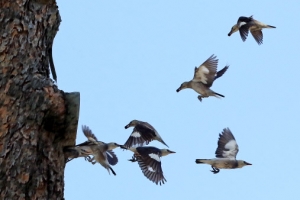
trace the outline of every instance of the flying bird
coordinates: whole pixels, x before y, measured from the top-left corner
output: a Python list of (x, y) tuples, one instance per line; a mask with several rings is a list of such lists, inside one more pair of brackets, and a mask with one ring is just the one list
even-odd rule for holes
[[(70, 147), (66, 150), (71, 151), (77, 151), (77, 155), (75, 152), (75, 157), (84, 157), (90, 162), (92, 162), (92, 164), (99, 163), (110, 172), (111, 171), (115, 176), (116, 174), (114, 171), (109, 165), (113, 165), (117, 164), (118, 160), (117, 156), (116, 155), (112, 150), (116, 148), (122, 146), (118, 144), (113, 142), (109, 143), (105, 143), (97, 140), (97, 138), (87, 126), (82, 126), (83, 133), (84, 133), (88, 140), (86, 142), (79, 144), (74, 147)], [(93, 158), (88, 157), (92, 154)], [(69, 161), (74, 158), (73, 156), (73, 158), (69, 158)]]
[(141, 146), (142, 146), (144, 143), (149, 144), (150, 141), (156, 140), (162, 143), (168, 147), (168, 146), (163, 140), (159, 134), (152, 125), (149, 124), (149, 123), (137, 120), (132, 120), (130, 123), (125, 126), (125, 130), (126, 129), (130, 127), (134, 127), (134, 128), (131, 134), (128, 139), (125, 143), (124, 146), (128, 148), (129, 148), (136, 145)]
[(236, 160), (236, 156), (239, 150), (238, 146), (234, 137), (229, 128), (224, 128), (222, 134), (219, 134), (218, 146), (215, 153), (217, 158), (213, 159), (196, 159), (196, 163), (199, 164), (207, 164), (211, 165), (212, 169), (214, 169), (210, 171), (215, 174), (219, 173), (220, 169), (232, 169), (241, 168), (247, 165), (253, 165), (243, 160)]
[(165, 183), (167, 181), (164, 176), (163, 173), (161, 165), (161, 157), (164, 156), (171, 154), (176, 152), (166, 149), (159, 149), (155, 147), (148, 146), (138, 147), (133, 147), (127, 148), (123, 146), (123, 147), (120, 148), (124, 148), (130, 150), (134, 153), (133, 157), (129, 161), (133, 162), (137, 161), (144, 175), (145, 176), (151, 181), (155, 183), (156, 185), (160, 184), (160, 185)]
[(253, 16), (248, 17), (240, 16), (236, 24), (232, 27), (230, 33), (229, 31), (228, 36), (230, 36), (235, 32), (239, 31), (240, 32), (240, 36), (244, 42), (247, 38), (249, 30), (256, 41), (260, 46), (263, 42), (263, 36), (262, 29), (265, 28), (276, 28), (275, 26), (267, 25), (254, 19), (253, 20)]
[(224, 95), (217, 93), (210, 89), (210, 88), (215, 80), (223, 75), (227, 70), (229, 66), (226, 66), (221, 70), (217, 72), (218, 59), (216, 59), (216, 56), (212, 55), (203, 63), (197, 68), (198, 67), (195, 67), (193, 79), (190, 81), (182, 83), (178, 89), (176, 91), (178, 92), (184, 89), (189, 88), (193, 89), (195, 91), (200, 94), (198, 98), (201, 102), (203, 97), (204, 98), (211, 96), (214, 96), (218, 98), (222, 97), (226, 97)]

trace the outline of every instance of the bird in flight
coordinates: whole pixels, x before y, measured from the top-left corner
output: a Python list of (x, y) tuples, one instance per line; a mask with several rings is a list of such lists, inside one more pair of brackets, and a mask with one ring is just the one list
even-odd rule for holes
[(253, 16), (248, 17), (240, 16), (236, 24), (232, 27), (230, 33), (229, 31), (228, 36), (230, 36), (235, 32), (239, 31), (242, 39), (244, 41), (246, 40), (249, 32), (249, 30), (256, 41), (260, 46), (263, 42), (263, 36), (262, 29), (265, 28), (276, 28), (275, 26), (267, 25), (254, 19), (253, 20)]
[(229, 128), (224, 128), (222, 134), (219, 134), (218, 146), (215, 153), (216, 154), (216, 158), (212, 159), (196, 159), (196, 163), (199, 164), (207, 164), (211, 165), (212, 169), (214, 169), (210, 171), (215, 174), (219, 173), (220, 169), (232, 169), (241, 168), (247, 165), (253, 165), (243, 160), (236, 160), (236, 156), (239, 150), (238, 146), (234, 137)]

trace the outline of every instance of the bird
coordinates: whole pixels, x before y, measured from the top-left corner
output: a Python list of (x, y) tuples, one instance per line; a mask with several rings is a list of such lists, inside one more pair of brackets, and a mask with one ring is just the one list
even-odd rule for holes
[(202, 101), (202, 98), (205, 98), (210, 96), (214, 96), (218, 98), (222, 97), (226, 97), (224, 95), (217, 93), (210, 89), (210, 88), (215, 80), (220, 77), (226, 72), (229, 67), (228, 65), (226, 66), (221, 70), (217, 72), (218, 59), (216, 59), (216, 56), (212, 55), (203, 63), (197, 68), (198, 67), (195, 67), (193, 79), (190, 81), (182, 83), (178, 89), (175, 91), (178, 92), (184, 89), (189, 88), (193, 89), (195, 91), (200, 94), (198, 97), (199, 100)]
[(130, 123), (125, 126), (125, 130), (126, 129), (130, 127), (134, 127), (134, 128), (131, 134), (128, 139), (125, 143), (124, 146), (126, 146), (128, 148), (136, 145), (141, 146), (143, 146), (144, 143), (149, 144), (150, 141), (156, 140), (168, 147), (168, 146), (163, 140), (159, 134), (152, 125), (149, 124), (149, 123), (137, 120), (132, 120)]
[(239, 150), (238, 146), (236, 142), (235, 138), (229, 128), (224, 128), (222, 134), (219, 134), (218, 146), (215, 153), (216, 154), (216, 158), (212, 159), (196, 159), (196, 163), (199, 164), (210, 164), (213, 170), (210, 171), (215, 174), (219, 173), (220, 169), (232, 169), (241, 168), (247, 165), (253, 165), (243, 160), (236, 160), (236, 156)]
[[(118, 159), (116, 155), (112, 150), (116, 148), (122, 146), (118, 144), (113, 142), (109, 143), (105, 143), (97, 140), (96, 136), (94, 135), (89, 127), (85, 126), (82, 126), (82, 128), (83, 132), (88, 139), (86, 142), (79, 144), (72, 148), (72, 147), (67, 150), (70, 151), (77, 151), (77, 155), (75, 152), (74, 157), (84, 157), (90, 162), (93, 164), (97, 163), (97, 162), (101, 164), (102, 166), (108, 170), (108, 171), (110, 175), (110, 170), (115, 176), (116, 174), (114, 171), (109, 165), (113, 165), (117, 164), (118, 160)], [(93, 158), (88, 157), (92, 154)], [(71, 157), (69, 160), (72, 159)]]
[(263, 42), (263, 36), (262, 29), (265, 28), (276, 28), (275, 26), (267, 25), (254, 19), (252, 14), (250, 17), (240, 16), (236, 24), (232, 27), (230, 33), (229, 31), (228, 36), (230, 36), (235, 32), (239, 31), (240, 32), (240, 36), (244, 42), (247, 38), (249, 30), (254, 38), (258, 44), (259, 45), (261, 45)]
[(151, 146), (133, 147), (128, 148), (124, 146), (121, 146), (121, 148), (127, 149), (133, 152), (134, 152), (133, 158), (128, 161), (135, 162), (137, 161), (144, 175), (145, 176), (151, 181), (155, 183), (156, 185), (160, 184), (160, 185), (165, 183), (167, 181), (164, 176), (163, 173), (161, 165), (161, 157), (164, 156), (175, 153), (177, 153), (168, 149), (161, 149), (154, 147)]

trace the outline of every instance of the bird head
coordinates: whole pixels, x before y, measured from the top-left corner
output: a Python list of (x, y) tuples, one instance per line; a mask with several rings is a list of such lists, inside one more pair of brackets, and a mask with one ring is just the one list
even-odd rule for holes
[(238, 167), (241, 168), (248, 165), (252, 165), (252, 164), (242, 160), (238, 160)]
[(135, 126), (138, 122), (138, 120), (132, 120), (130, 123), (125, 126), (125, 130), (126, 129), (130, 127)]
[(112, 142), (107, 144), (108, 146), (108, 150), (112, 150), (118, 147), (123, 146), (116, 143)]
[(230, 36), (235, 32), (239, 30), (239, 27), (236, 23), (231, 29), (231, 30), (228, 34), (228, 36)]
[(173, 153), (177, 153), (168, 149), (161, 149), (161, 156), (165, 156)]
[(176, 92), (182, 91), (180, 90), (184, 89), (188, 88), (188, 83), (190, 82), (185, 82), (183, 83), (182, 83), (178, 89), (177, 88)]

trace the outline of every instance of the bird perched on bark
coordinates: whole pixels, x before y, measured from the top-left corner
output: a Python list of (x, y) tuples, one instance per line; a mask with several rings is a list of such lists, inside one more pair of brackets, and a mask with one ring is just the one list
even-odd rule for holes
[(239, 150), (238, 146), (234, 137), (229, 128), (224, 128), (222, 134), (219, 134), (218, 146), (215, 153), (217, 158), (213, 159), (196, 159), (196, 163), (199, 164), (210, 164), (213, 170), (210, 171), (216, 174), (221, 170), (218, 169), (232, 169), (241, 168), (247, 165), (253, 165), (243, 160), (236, 160), (236, 156)]
[(239, 31), (242, 39), (244, 41), (246, 40), (249, 32), (249, 30), (256, 41), (259, 45), (263, 43), (263, 36), (262, 29), (265, 28), (276, 28), (275, 26), (267, 25), (254, 19), (253, 20), (253, 16), (248, 17), (240, 16), (236, 24), (232, 27), (230, 33), (229, 31), (228, 36), (230, 36), (235, 32)]
[(203, 63), (197, 68), (198, 67), (195, 67), (193, 79), (190, 81), (182, 83), (178, 89), (176, 91), (178, 92), (184, 89), (189, 88), (193, 89), (195, 91), (200, 94), (198, 98), (201, 102), (203, 98), (211, 96), (214, 96), (218, 98), (222, 97), (226, 97), (224, 95), (217, 93), (210, 89), (210, 88), (215, 80), (223, 75), (227, 70), (229, 66), (226, 66), (221, 70), (217, 72), (218, 59), (216, 59), (216, 56), (212, 55)]
[(124, 146), (128, 148), (133, 146), (135, 146), (133, 145), (142, 146), (144, 143), (149, 144), (150, 141), (156, 140), (162, 143), (168, 147), (168, 146), (163, 140), (159, 134), (152, 125), (149, 124), (149, 123), (137, 120), (132, 120), (130, 123), (125, 126), (125, 130), (126, 129), (130, 127), (134, 127), (133, 131), (132, 132), (128, 139), (125, 143)]
[(167, 181), (164, 176), (163, 173), (161, 165), (161, 157), (164, 156), (171, 154), (176, 152), (166, 149), (159, 149), (155, 147), (146, 146), (140, 147), (133, 147), (127, 148), (123, 146), (123, 147), (120, 148), (124, 148), (134, 152), (133, 158), (128, 161), (134, 162), (137, 161), (144, 175), (145, 176), (151, 181), (157, 184), (163, 184)]
[[(65, 151), (75, 151), (79, 152), (77, 154), (75, 153), (73, 158), (76, 157), (85, 157), (90, 163), (91, 161), (93, 165), (97, 162), (100, 163), (103, 167), (107, 169), (110, 174), (110, 170), (115, 176), (116, 174), (114, 171), (109, 165), (113, 165), (117, 164), (118, 160), (117, 156), (116, 155), (112, 150), (116, 148), (122, 146), (118, 144), (113, 142), (109, 143), (105, 143), (97, 140), (97, 138), (87, 126), (82, 126), (82, 128), (83, 132), (88, 139), (86, 142), (79, 144), (74, 147), (67, 147), (69, 148)], [(88, 157), (92, 154), (93, 158)]]

